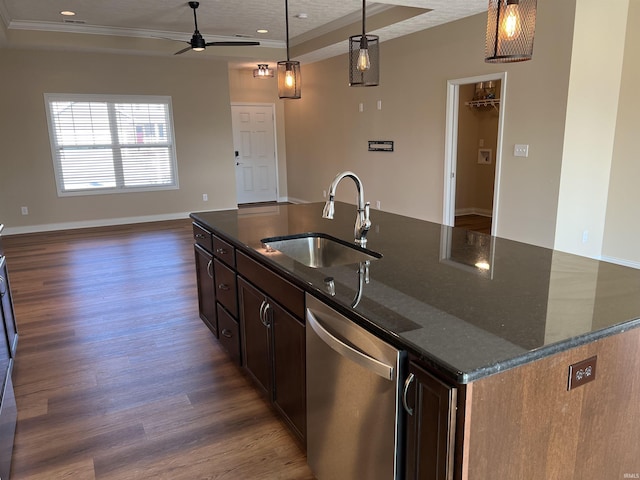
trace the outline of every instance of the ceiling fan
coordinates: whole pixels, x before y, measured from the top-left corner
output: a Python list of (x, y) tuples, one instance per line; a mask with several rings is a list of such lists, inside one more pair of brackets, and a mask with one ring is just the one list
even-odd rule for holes
[(203, 51), (208, 46), (256, 46), (261, 44), (255, 41), (228, 41), (206, 42), (200, 33), (198, 29), (196, 10), (199, 6), (199, 1), (189, 1), (188, 4), (193, 10), (195, 29), (190, 41), (188, 41), (189, 47), (183, 49), (175, 53), (174, 55), (181, 54), (192, 49), (195, 51)]

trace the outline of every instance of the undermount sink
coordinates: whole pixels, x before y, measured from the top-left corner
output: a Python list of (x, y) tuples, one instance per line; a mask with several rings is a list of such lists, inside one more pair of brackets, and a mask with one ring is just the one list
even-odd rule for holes
[(304, 233), (294, 235), (266, 238), (261, 240), (267, 254), (277, 251), (311, 268), (321, 268), (352, 264), (379, 259), (383, 255), (322, 233)]

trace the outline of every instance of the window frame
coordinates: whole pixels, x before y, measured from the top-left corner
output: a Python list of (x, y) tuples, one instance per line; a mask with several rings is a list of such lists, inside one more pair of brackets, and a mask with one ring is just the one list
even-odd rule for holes
[[(175, 139), (172, 103), (172, 98), (168, 96), (146, 95), (83, 94), (44, 93), (44, 98), (56, 187), (58, 197), (89, 196), (95, 195), (174, 190), (179, 189), (178, 165), (175, 144)], [(131, 186), (119, 185), (113, 187), (103, 187), (69, 190), (65, 189), (61, 163), (58, 154), (59, 149), (51, 109), (51, 102), (85, 102), (106, 103), (110, 105), (119, 104), (163, 104), (166, 108), (167, 147), (169, 152), (173, 180), (171, 184), (159, 185)], [(111, 148), (120, 150), (128, 144), (111, 143)], [(118, 155), (113, 158), (115, 170), (122, 169), (121, 160), (119, 166), (115, 157), (122, 157)], [(110, 129), (117, 128), (117, 124), (111, 124)]]

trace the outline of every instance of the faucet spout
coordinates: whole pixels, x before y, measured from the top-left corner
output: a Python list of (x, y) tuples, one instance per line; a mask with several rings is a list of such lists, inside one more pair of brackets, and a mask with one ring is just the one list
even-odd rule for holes
[(322, 218), (333, 219), (335, 210), (334, 199), (337, 187), (341, 180), (347, 177), (351, 178), (356, 185), (357, 191), (357, 214), (354, 229), (355, 242), (364, 247), (367, 241), (366, 235), (371, 226), (370, 215), (370, 204), (364, 201), (364, 191), (362, 182), (356, 174), (350, 171), (346, 171), (337, 175), (332, 182), (329, 188), (329, 199), (325, 204), (323, 211)]

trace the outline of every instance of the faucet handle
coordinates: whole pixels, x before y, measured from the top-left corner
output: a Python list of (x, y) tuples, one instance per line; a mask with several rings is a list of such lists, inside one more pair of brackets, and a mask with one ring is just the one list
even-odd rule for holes
[(370, 202), (366, 202), (364, 208), (364, 223), (363, 228), (367, 230), (369, 230), (371, 226), (370, 215)]

